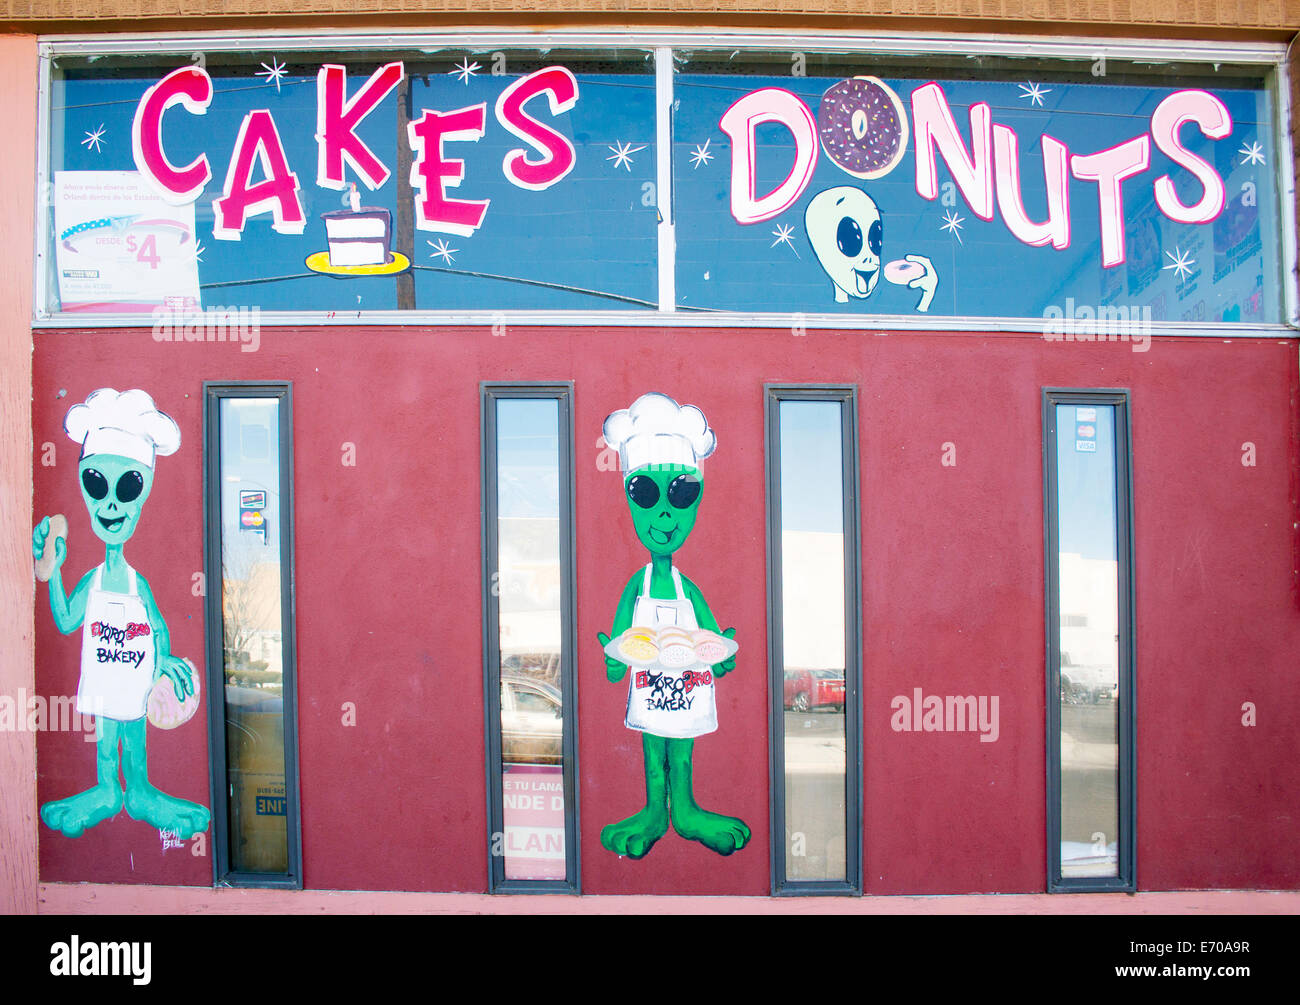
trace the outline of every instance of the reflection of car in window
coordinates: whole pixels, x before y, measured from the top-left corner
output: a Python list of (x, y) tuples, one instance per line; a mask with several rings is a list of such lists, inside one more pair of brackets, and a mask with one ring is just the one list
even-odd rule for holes
[(1117, 700), (1117, 675), (1115, 666), (1092, 664), (1074, 664), (1068, 652), (1061, 652), (1060, 682), (1061, 700), (1069, 704), (1098, 703)]
[(561, 691), (548, 683), (504, 674), (501, 679), (501, 725), (503, 762), (523, 764), (561, 764), (563, 713)]
[(793, 670), (787, 669), (784, 674), (784, 708), (800, 712), (806, 712), (819, 707), (829, 707), (843, 712), (845, 701), (845, 678), (841, 670), (824, 669), (812, 670)]

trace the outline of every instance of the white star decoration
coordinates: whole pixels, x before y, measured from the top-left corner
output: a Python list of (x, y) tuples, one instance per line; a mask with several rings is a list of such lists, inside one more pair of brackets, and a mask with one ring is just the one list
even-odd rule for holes
[(264, 62), (260, 64), (264, 70), (258, 71), (255, 75), (261, 77), (267, 77), (267, 84), (274, 83), (278, 94), (280, 91), (281, 81), (285, 74), (285, 64), (281, 63), (273, 57), (270, 65)]
[(787, 244), (795, 254), (796, 258), (800, 258), (799, 254), (793, 242), (793, 226), (778, 224), (776, 228), (770, 233), (777, 239), (772, 243), (771, 247), (775, 247), (780, 244)]
[(105, 126), (101, 123), (97, 130), (85, 132), (86, 138), (81, 141), (82, 145), (98, 153), (102, 148), (105, 131)]
[(1177, 254), (1165, 252), (1166, 256), (1170, 258), (1170, 264), (1163, 266), (1163, 270), (1175, 269), (1177, 279), (1184, 280), (1191, 274), (1195, 260), (1190, 258), (1190, 252), (1182, 252), (1181, 247), (1176, 247)]
[(462, 83), (468, 86), (468, 81), (470, 77), (474, 77), (481, 67), (478, 62), (470, 63), (468, 56), (465, 56), (461, 63), (455, 65), (455, 69), (448, 71), (449, 75), (454, 75), (458, 77)]
[(946, 210), (944, 218), (944, 222), (940, 224), (940, 229), (948, 232), (957, 238), (960, 244), (964, 244), (960, 234), (961, 226), (965, 218), (958, 215), (955, 210)]
[(709, 146), (712, 140), (706, 140), (703, 145), (697, 144), (695, 150), (690, 156), (692, 162), (695, 169), (697, 169), (702, 165), (707, 165), (715, 155), (709, 152)]
[(206, 249), (201, 241), (196, 240), (192, 253), (193, 257), (196, 262), (203, 262), (202, 255)]
[(1051, 89), (1042, 87), (1040, 84), (1033, 82), (1027, 82), (1029, 83), (1017, 85), (1023, 93), (1018, 97), (1030, 99), (1031, 105), (1043, 106), (1043, 96), (1051, 91)]
[(452, 248), (442, 238), (435, 241), (425, 241), (429, 246), (434, 249), (431, 253), (431, 257), (441, 257), (446, 265), (451, 265), (454, 260), (452, 256), (460, 250)]
[(612, 156), (605, 158), (609, 161), (613, 161), (615, 171), (620, 166), (625, 166), (630, 173), (633, 161), (630, 155), (645, 149), (646, 145), (632, 147), (631, 143), (624, 143), (616, 140), (616, 144), (606, 147), (612, 151)]
[(1266, 163), (1261, 144), (1257, 142), (1253, 142), (1248, 145), (1244, 143), (1242, 148), (1237, 152), (1243, 156), (1242, 164), (1261, 165)]

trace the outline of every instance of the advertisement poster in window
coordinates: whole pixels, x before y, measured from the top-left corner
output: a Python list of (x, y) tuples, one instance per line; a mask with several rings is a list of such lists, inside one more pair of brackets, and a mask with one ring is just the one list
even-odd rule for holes
[(196, 311), (200, 306), (198, 259), (201, 253), (195, 231), (194, 205), (171, 205), (136, 171), (59, 171), (54, 176), (54, 227), (57, 235), (56, 254), (60, 299), (64, 310), (94, 312), (146, 312), (158, 307)]

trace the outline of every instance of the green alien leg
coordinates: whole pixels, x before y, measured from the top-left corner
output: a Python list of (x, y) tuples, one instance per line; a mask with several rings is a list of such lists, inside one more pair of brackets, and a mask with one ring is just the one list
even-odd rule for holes
[(122, 723), (123, 741), (123, 773), (125, 781), (125, 805), (128, 813), (133, 819), (145, 821), (158, 829), (177, 833), (182, 841), (206, 830), (210, 819), (209, 810), (201, 805), (166, 794), (158, 790), (148, 781), (146, 743), (147, 718), (142, 717), (136, 721)]
[(97, 785), (72, 797), (46, 803), (40, 807), (40, 816), (47, 826), (70, 837), (78, 837), (87, 829), (115, 815), (123, 806), (123, 794), (119, 779), (119, 758), (118, 747), (121, 724), (115, 720), (97, 717)]
[(610, 851), (636, 859), (642, 858), (667, 831), (668, 823), (667, 752), (665, 739), (643, 732), (646, 788), (646, 806), (635, 814), (621, 821), (604, 827), (601, 832), (601, 843)]
[(701, 809), (695, 801), (693, 794), (692, 767), (693, 739), (667, 739), (671, 816), (673, 827), (684, 839), (696, 840), (719, 854), (728, 855), (744, 847), (752, 835), (748, 826), (738, 818), (722, 815)]

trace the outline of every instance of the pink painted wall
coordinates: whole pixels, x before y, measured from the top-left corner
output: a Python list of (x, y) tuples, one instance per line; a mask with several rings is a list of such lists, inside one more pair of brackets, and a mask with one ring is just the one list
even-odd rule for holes
[[(33, 382), (35, 441), (58, 443), (58, 465), (35, 470), (37, 516), (61, 510), (70, 517), (69, 578), (101, 560), (76, 488), (74, 448), (61, 431), (66, 408), (99, 386), (146, 388), (183, 429), (180, 453), (160, 460), (154, 491), (126, 557), (150, 579), (178, 652), (203, 661), (202, 600), (191, 595), (191, 576), (202, 568), (201, 383), (204, 379), (293, 379), (304, 877), (311, 888), (478, 892), (487, 886), (481, 625), (479, 381), (575, 381), (579, 711), (583, 890), (598, 894), (765, 895), (769, 880), (763, 383), (850, 382), (860, 385), (864, 639), (865, 888), (871, 894), (1039, 891), (1046, 885), (1041, 387), (1129, 387), (1132, 391), (1138, 632), (1138, 873), (1140, 888), (1300, 888), (1293, 818), (1300, 768), (1291, 752), (1300, 716), (1292, 675), (1300, 628), (1296, 583), (1297, 341), (1158, 340), (1142, 355), (1123, 344), (1061, 344), (1015, 335), (813, 333), (797, 340), (785, 331), (574, 329), (362, 329), (265, 331), (256, 354), (228, 344), (156, 344), (148, 331), (37, 332)], [(602, 419), (651, 388), (701, 406), (720, 435), (697, 528), (677, 559), (742, 645), (738, 670), (719, 684), (719, 732), (696, 742), (696, 794), (703, 805), (743, 817), (755, 831), (751, 846), (726, 860), (669, 833), (643, 861), (620, 860), (599, 846), (599, 829), (640, 807), (643, 795), (639, 737), (622, 726), (626, 686), (607, 683), (595, 634), (608, 628), (621, 586), (646, 558), (633, 536), (618, 477), (596, 467)], [(42, 833), (42, 881), (210, 885), (209, 859), (161, 848), (156, 831), (121, 816), (77, 840)], [(917, 686), (927, 693), (1000, 695), (1001, 739), (982, 745), (975, 734), (892, 733), (889, 700)], [(207, 802), (206, 736), (199, 722), (150, 739), (155, 780), (170, 792)], [(74, 735), (40, 735), (40, 800), (77, 792), (93, 775), (93, 747)], [(75, 690), (77, 639), (56, 634), (43, 598), (37, 610), (37, 685), (44, 694)], [(1257, 704), (1258, 726), (1241, 726), (1240, 704)], [(957, 444), (958, 466), (939, 464), (945, 441)], [(340, 465), (342, 443), (356, 444), (356, 467)], [(1241, 466), (1244, 441), (1256, 444), (1257, 466)], [(357, 725), (343, 726), (341, 704), (356, 703)]]
[(878, 897), (734, 898), (691, 896), (643, 896), (559, 897), (548, 895), (491, 895), (361, 891), (333, 891), (168, 887), (86, 884), (41, 884), (39, 912), (53, 914), (204, 915), (445, 914), (735, 915), (739, 914), (980, 915), (1063, 914), (1102, 915), (1294, 915), (1300, 912), (1300, 892), (1196, 891), (1125, 894), (1038, 894), (935, 897)]
[[(0, 480), (0, 632), (0, 694), (14, 698), (33, 689), (31, 513), (31, 416), (29, 399), (31, 370), (31, 288), (35, 161), (37, 54), (34, 36), (0, 34), (0, 133), (5, 139), (6, 184), (0, 187), (0, 246), (5, 249), (4, 268), (0, 274)], [(36, 910), (36, 746), (32, 734), (0, 731), (0, 894), (0, 915)]]

